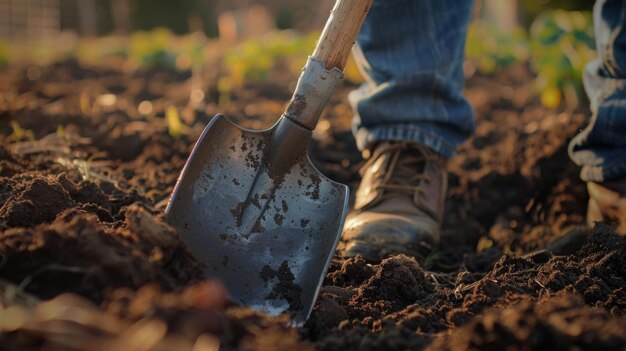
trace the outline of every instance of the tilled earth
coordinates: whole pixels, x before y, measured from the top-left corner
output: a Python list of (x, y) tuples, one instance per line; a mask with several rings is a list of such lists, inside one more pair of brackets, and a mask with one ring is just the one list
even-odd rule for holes
[[(553, 111), (541, 107), (533, 93), (532, 77), (524, 65), (504, 69), (495, 76), (475, 76), (468, 79), (466, 93), (475, 108), (478, 121), (477, 135), (462, 146), (450, 166), (450, 185), (441, 247), (420, 262), (405, 256), (390, 256), (377, 265), (359, 259), (334, 258), (310, 321), (300, 329), (288, 327), (288, 316), (268, 317), (231, 304), (221, 283), (202, 279), (203, 266), (188, 251), (177, 232), (164, 222), (162, 213), (178, 175), (197, 137), (215, 112), (223, 112), (250, 128), (268, 127), (282, 111), (296, 77), (282, 74), (284, 85), (276, 83), (250, 84), (233, 91), (231, 104), (219, 107), (215, 84), (201, 84), (191, 74), (155, 70), (126, 73), (114, 68), (82, 66), (71, 60), (49, 67), (2, 68), (0, 74), (0, 345), (10, 350), (121, 350), (306, 349), (347, 350), (468, 349), (519, 350), (626, 349), (626, 240), (603, 223), (590, 230), (583, 226), (586, 200), (585, 188), (566, 154), (567, 141), (585, 124), (588, 113), (585, 108)], [(350, 111), (344, 98), (352, 87), (344, 84), (335, 95), (316, 133), (311, 157), (328, 176), (356, 187), (361, 160), (349, 131)], [(175, 107), (184, 127), (172, 130), (172, 112)]]

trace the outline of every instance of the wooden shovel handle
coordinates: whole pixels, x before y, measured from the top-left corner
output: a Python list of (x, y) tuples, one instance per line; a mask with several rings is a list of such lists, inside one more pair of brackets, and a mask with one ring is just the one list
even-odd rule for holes
[(331, 69), (335, 67), (343, 70), (346, 64), (357, 35), (370, 8), (373, 0), (336, 0), (335, 5), (325, 26), (320, 38), (312, 55), (315, 58), (323, 60), (326, 64), (326, 68)]

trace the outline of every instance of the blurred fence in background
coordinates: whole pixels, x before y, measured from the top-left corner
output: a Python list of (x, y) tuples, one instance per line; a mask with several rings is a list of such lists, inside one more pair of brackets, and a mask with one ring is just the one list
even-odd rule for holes
[(82, 36), (93, 36), (113, 34), (126, 34), (134, 30), (147, 30), (159, 27), (166, 28), (177, 34), (200, 30), (210, 37), (218, 36), (219, 25), (230, 18), (234, 20), (237, 31), (244, 33), (254, 32), (259, 19), (267, 14), (272, 27), (281, 29), (290, 28), (307, 31), (322, 24), (332, 4), (333, 0), (303, 1), (263, 0), (180, 0), (176, 1), (164, 0), (0, 0), (0, 37), (5, 39), (25, 35), (44, 34), (41, 30), (67, 30), (75, 32)]
[[(263, 9), (270, 19), (272, 26), (281, 29), (292, 28), (303, 31), (308, 31), (321, 25), (335, 0), (298, 1), (288, 0), (93, 0), (0, 0), (0, 36), (6, 38), (27, 32), (33, 33), (41, 29), (71, 30), (81, 35), (90, 36), (127, 33), (134, 30), (147, 30), (159, 27), (166, 28), (177, 34), (200, 30), (204, 31), (207, 36), (212, 37), (219, 35), (220, 23), (224, 24), (224, 14), (234, 20), (238, 31), (243, 33), (253, 31), (259, 8)], [(475, 0), (476, 8), (488, 9), (481, 14), (505, 30), (514, 28), (515, 23), (527, 27), (541, 11), (556, 8), (570, 10), (590, 10), (594, 0)]]
[(9, 39), (20, 40), (26, 38), (31, 38), (52, 37), (59, 34), (61, 28), (60, 16), (61, 12), (59, 0), (0, 0), (0, 37)]

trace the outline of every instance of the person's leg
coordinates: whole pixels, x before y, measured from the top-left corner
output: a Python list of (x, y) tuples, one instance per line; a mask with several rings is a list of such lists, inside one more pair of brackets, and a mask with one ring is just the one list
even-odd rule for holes
[[(603, 214), (612, 216), (622, 221), (626, 221), (626, 13), (626, 2), (619, 0), (599, 0), (595, 2), (593, 18), (598, 58), (586, 65), (583, 79), (585, 88), (591, 104), (592, 118), (589, 125), (570, 142), (569, 149), (571, 159), (581, 167), (581, 179), (587, 182), (590, 198), (588, 221), (601, 220)], [(626, 231), (626, 224), (622, 223), (620, 231)]]
[(448, 159), (453, 155), (456, 147), (474, 132), (475, 124), (472, 108), (462, 94), (464, 77), (463, 72), (464, 48), (467, 28), (471, 15), (472, 0), (375, 0), (359, 35), (353, 53), (366, 77), (366, 82), (349, 96), (355, 115), (353, 122), (357, 144), (361, 150), (380, 140), (414, 141), (426, 145)]
[(591, 103), (592, 117), (590, 124), (570, 142), (570, 155), (573, 161), (581, 167), (581, 178), (585, 181), (601, 182), (614, 180), (626, 176), (626, 15), (626, 2), (619, 0), (598, 0), (594, 7), (594, 25), (596, 40), (597, 59), (589, 63), (586, 67), (583, 78), (586, 91)]
[(358, 148), (369, 151), (369, 159), (361, 171), (362, 180), (356, 194), (354, 211), (347, 218), (343, 233), (344, 256), (361, 255), (368, 260), (378, 260), (389, 254), (398, 253), (420, 256), (433, 249), (439, 240), (447, 184), (446, 159), (452, 157), (457, 146), (473, 133), (475, 126), (472, 109), (462, 94), (464, 47), (467, 28), (471, 13), (472, 0), (375, 0), (358, 38), (354, 53), (366, 77), (366, 82), (349, 96), (355, 114), (353, 126)]

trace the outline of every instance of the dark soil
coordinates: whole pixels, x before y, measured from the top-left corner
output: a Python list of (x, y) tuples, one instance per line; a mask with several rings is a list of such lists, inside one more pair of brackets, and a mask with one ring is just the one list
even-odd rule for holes
[[(592, 230), (583, 226), (587, 192), (566, 152), (567, 141), (586, 123), (586, 109), (552, 111), (542, 108), (533, 94), (532, 78), (524, 65), (508, 68), (493, 76), (474, 76), (468, 80), (466, 94), (475, 108), (479, 120), (476, 137), (464, 144), (450, 164), (450, 182), (442, 246), (422, 261), (399, 255), (373, 265), (360, 258), (334, 259), (310, 320), (301, 329), (288, 328), (288, 316), (270, 318), (227, 302), (225, 289), (219, 282), (202, 279), (203, 266), (187, 250), (178, 233), (163, 221), (162, 213), (175, 182), (196, 138), (215, 112), (223, 112), (251, 128), (268, 127), (290, 99), (289, 84), (250, 84), (233, 93), (233, 104), (219, 107), (214, 83), (203, 87), (206, 99), (190, 103), (190, 74), (154, 70), (129, 74), (113, 68), (83, 66), (71, 61), (39, 69), (40, 79), (29, 81), (24, 69), (11, 67), (0, 69), (0, 345), (10, 350), (129, 350), (254, 349), (397, 350), (419, 349), (566, 350), (579, 349), (626, 350), (626, 239), (601, 223)], [(326, 175), (356, 187), (361, 159), (349, 132), (350, 112), (344, 97), (351, 87), (343, 85), (332, 99), (312, 145), (311, 156)], [(178, 137), (171, 136), (163, 113), (169, 106), (176, 106), (186, 130)], [(276, 271), (266, 270), (267, 278), (277, 277), (289, 290), (295, 288), (287, 266)]]

